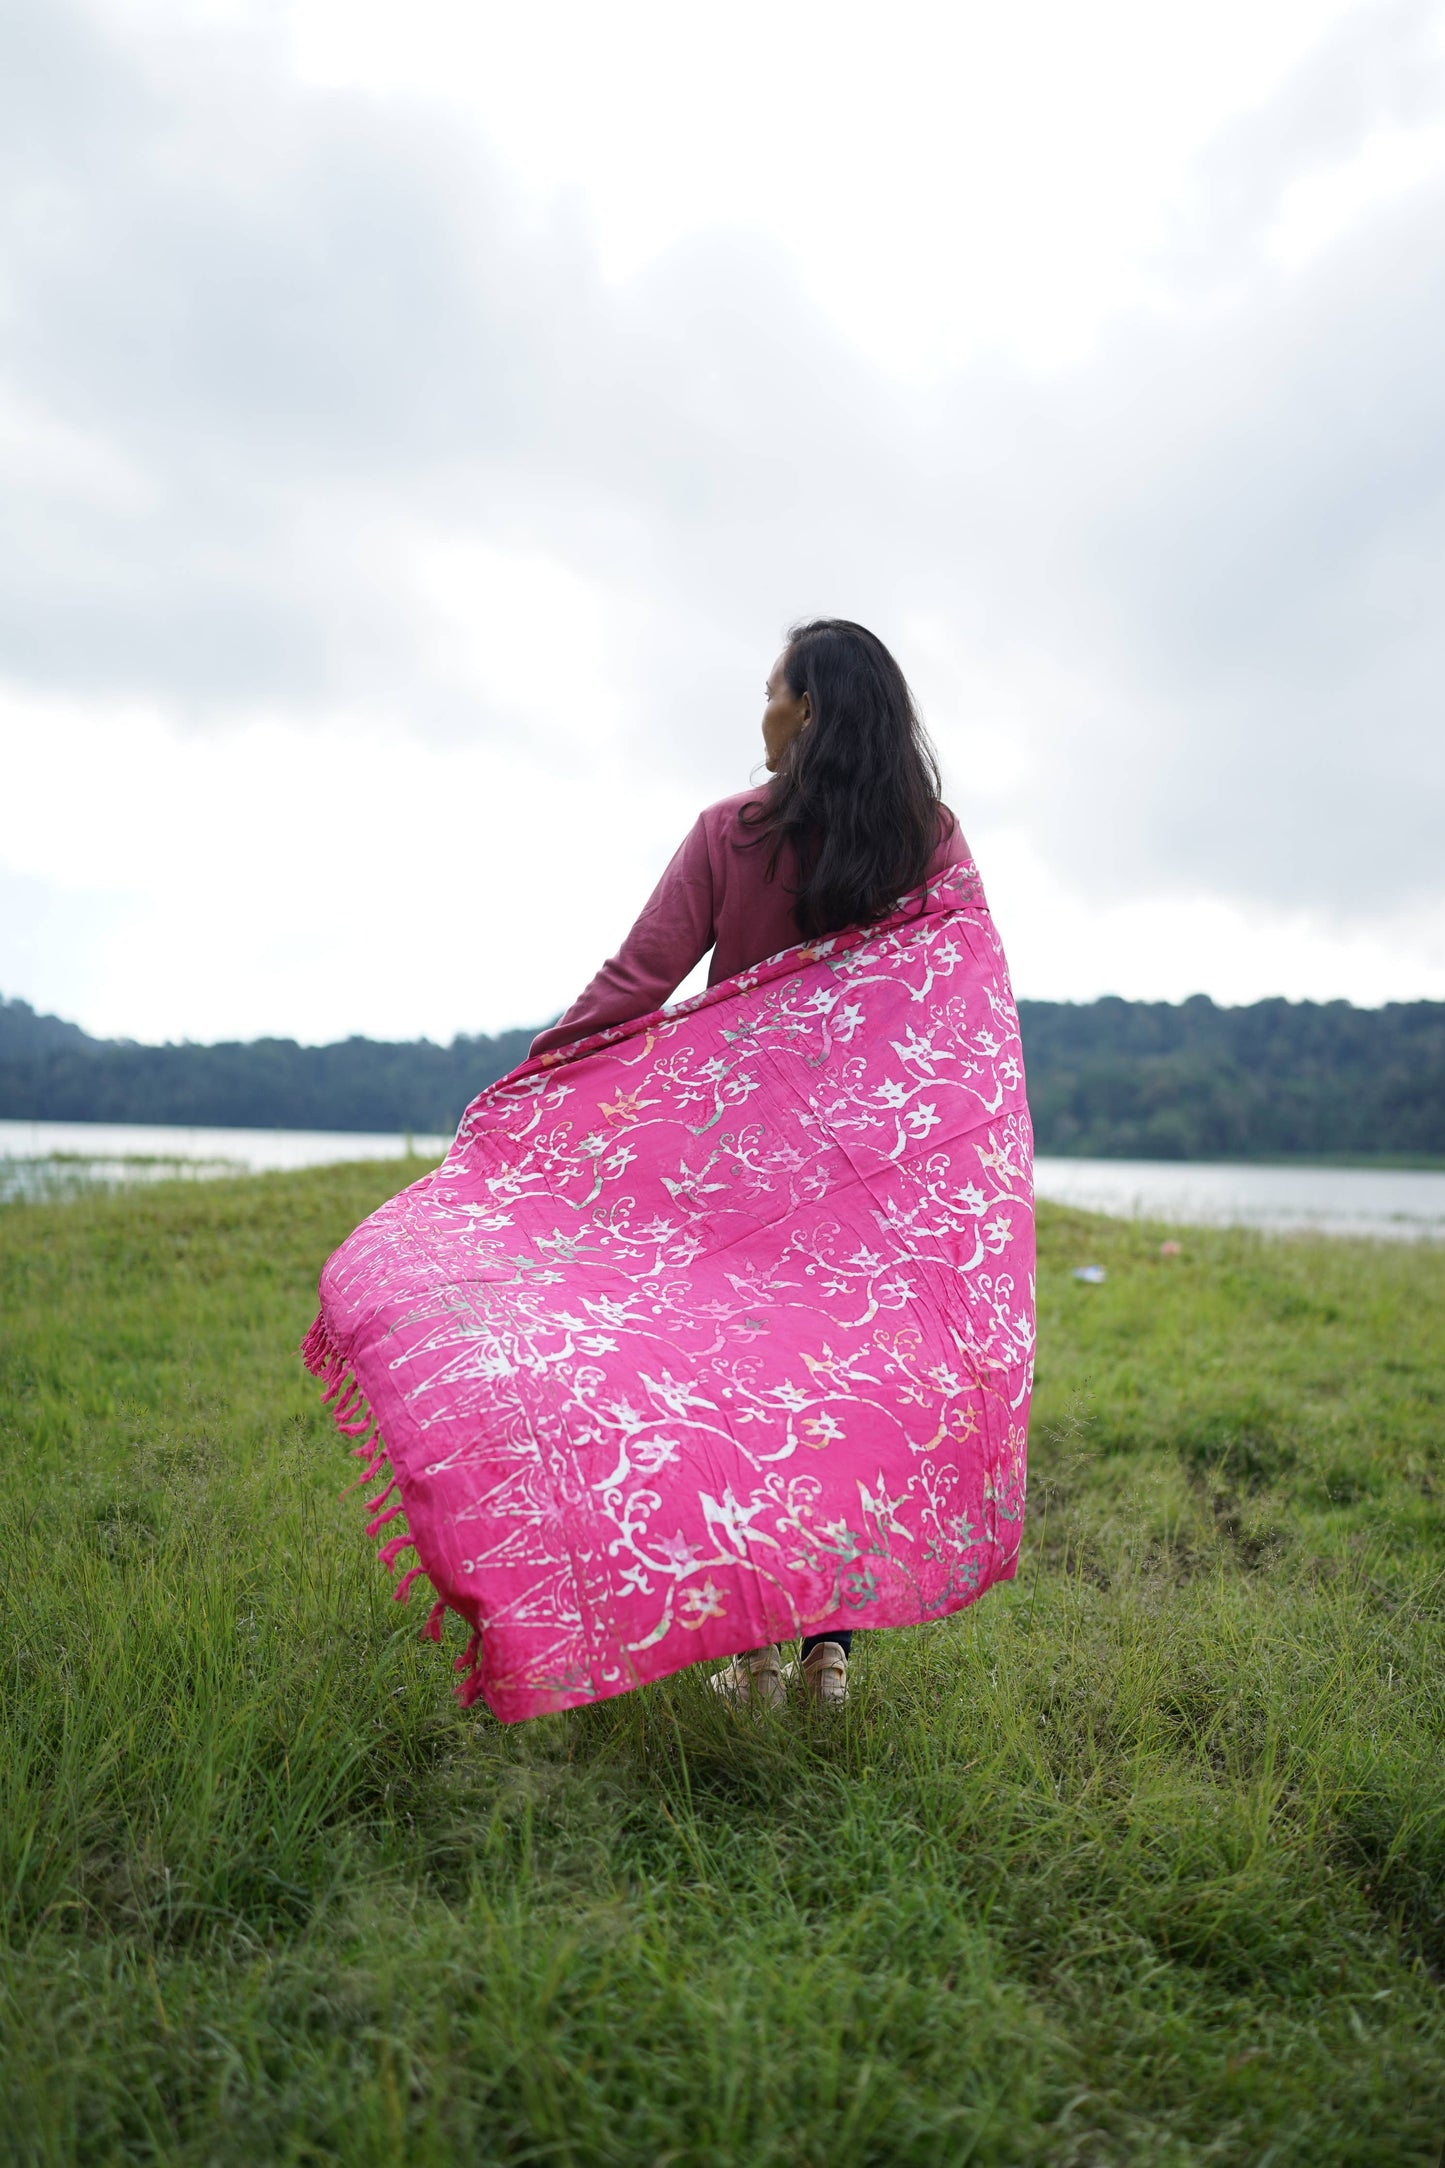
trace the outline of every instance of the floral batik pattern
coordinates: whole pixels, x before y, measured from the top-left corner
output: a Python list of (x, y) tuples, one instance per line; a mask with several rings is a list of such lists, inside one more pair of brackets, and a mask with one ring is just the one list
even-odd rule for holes
[(1016, 1012), (1000, 944), (973, 867), (954, 867), (882, 925), (793, 948), (697, 996), (528, 1063), (483, 1091), (467, 1110), (443, 1166), (382, 1206), (328, 1262), (306, 1355), (371, 1475), (390, 1477), (370, 1507), (384, 1562), (434, 1586), (433, 1637), (447, 1608), (470, 1627), (462, 1690), (510, 1721), (623, 1692), (683, 1666), (803, 1632), (919, 1623), (948, 1614), (1015, 1572), (1022, 1524), (1035, 1319), (1031, 1140)]

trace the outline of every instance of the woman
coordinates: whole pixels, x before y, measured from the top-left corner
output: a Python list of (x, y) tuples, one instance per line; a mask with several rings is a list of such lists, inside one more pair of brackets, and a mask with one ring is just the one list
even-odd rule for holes
[[(626, 1694), (703, 1659), (724, 1662), (719, 1690), (767, 1702), (783, 1696), (779, 1642), (805, 1635), (803, 1681), (823, 1701), (843, 1698), (850, 1632), (945, 1618), (1016, 1573), (1023, 1525), (1035, 1320), (1031, 1140), (1017, 1018), (1001, 943), (895, 663), (861, 627), (831, 621), (799, 627), (770, 677), (764, 731), (772, 782), (703, 814), (621, 952), (526, 1062), (476, 1095), (441, 1166), (381, 1204), (328, 1259), (304, 1356), (379, 1490), (367, 1526), (401, 1601), (419, 1574), (432, 1584), (431, 1638), (454, 1616), (470, 1628), (457, 1694), (512, 1723)], [(688, 1000), (655, 1007), (712, 945), (711, 985)]]
[[(880, 919), (925, 882), (968, 857), (956, 820), (940, 800), (938, 769), (904, 676), (887, 647), (864, 627), (846, 620), (820, 619), (795, 626), (767, 681), (762, 733), (770, 784), (719, 801), (703, 812), (671, 861), (624, 943), (557, 1023), (537, 1036), (530, 1051), (533, 1058), (659, 1008), (710, 949), (709, 986), (801, 942)], [(711, 1682), (719, 1692), (776, 1706), (785, 1699), (787, 1671), (776, 1643), (736, 1654)], [(832, 1705), (846, 1700), (851, 1631), (803, 1638), (799, 1657), (803, 1685), (813, 1700)]]

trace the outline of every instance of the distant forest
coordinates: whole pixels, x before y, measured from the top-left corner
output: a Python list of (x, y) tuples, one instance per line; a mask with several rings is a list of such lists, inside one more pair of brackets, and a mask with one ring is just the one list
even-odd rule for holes
[(154, 1046), (92, 1038), (75, 1025), (35, 1013), (23, 1002), (0, 1000), (0, 1119), (23, 1119), (450, 1135), (469, 1100), (483, 1086), (525, 1059), (534, 1031), (521, 1029), (496, 1036), (457, 1037), (446, 1047), (423, 1041), (391, 1043), (357, 1037), (316, 1048), (287, 1039)]
[[(1037, 1147), (1052, 1154), (1163, 1159), (1445, 1156), (1445, 1003), (1389, 1004), (1380, 1009), (1274, 1000), (1228, 1009), (1200, 995), (1178, 1005), (1105, 999), (1089, 1004), (1022, 1002), (1020, 1010)], [(532, 1031), (394, 1044), (356, 1038), (317, 1048), (286, 1040), (154, 1047), (92, 1038), (75, 1025), (0, 998), (0, 1118), (449, 1135), (472, 1095), (525, 1058)]]
[(1088, 1004), (1020, 1002), (1029, 1094), (1038, 1151), (1062, 1155), (1178, 1159), (1445, 1155), (1445, 1002), (1392, 1003), (1378, 1009), (1274, 999), (1231, 1009), (1197, 995), (1180, 1004), (1130, 1002), (1110, 997)]

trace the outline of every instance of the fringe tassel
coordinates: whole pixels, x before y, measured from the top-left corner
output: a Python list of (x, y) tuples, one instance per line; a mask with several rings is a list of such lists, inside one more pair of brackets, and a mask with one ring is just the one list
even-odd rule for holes
[(335, 1355), (322, 1315), (318, 1315), (301, 1344), (301, 1358), (312, 1375), (321, 1375)]
[[(387, 1465), (388, 1455), (383, 1448), (369, 1463), (352, 1482), (337, 1495), (342, 1498), (349, 1496), (355, 1491), (366, 1486), (382, 1468)], [(356, 1450), (367, 1451), (369, 1447)]]
[[(368, 1484), (379, 1473), (389, 1469), (390, 1458), (379, 1423), (344, 1355), (332, 1340), (322, 1315), (318, 1315), (299, 1348), (304, 1364), (323, 1386), (322, 1399), (343, 1435), (360, 1441), (350, 1447), (351, 1454), (365, 1463), (359, 1475), (340, 1494), (343, 1498)], [(463, 1655), (453, 1666), (463, 1677), (457, 1692), (462, 1706), (470, 1706), (481, 1694), (480, 1631), (473, 1632)], [(373, 1537), (406, 1509), (401, 1498), (387, 1509), (386, 1502), (399, 1487), (400, 1477), (392, 1472), (382, 1492), (365, 1503), (370, 1517), (366, 1530)], [(391, 1571), (403, 1551), (416, 1548), (411, 1534), (403, 1533), (389, 1539), (378, 1549), (379, 1564)], [(440, 1645), (448, 1605), (443, 1598), (435, 1600), (419, 1635)], [(425, 1567), (415, 1563), (402, 1574), (393, 1592), (393, 1601), (408, 1602), (413, 1581), (425, 1577)]]
[(457, 1699), (463, 1707), (470, 1707), (482, 1692), (482, 1676), (479, 1661), (481, 1635), (479, 1631), (474, 1631), (462, 1657), (457, 1659), (454, 1667), (457, 1672), (466, 1673), (457, 1692)]

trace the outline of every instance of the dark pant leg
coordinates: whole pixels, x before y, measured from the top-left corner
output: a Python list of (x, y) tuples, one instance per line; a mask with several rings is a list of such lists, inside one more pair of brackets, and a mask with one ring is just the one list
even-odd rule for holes
[(806, 1660), (813, 1650), (820, 1646), (826, 1641), (832, 1641), (840, 1645), (846, 1657), (851, 1653), (852, 1630), (839, 1630), (821, 1635), (815, 1635), (804, 1637), (801, 1644), (800, 1660)]

